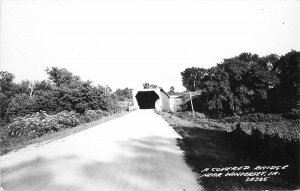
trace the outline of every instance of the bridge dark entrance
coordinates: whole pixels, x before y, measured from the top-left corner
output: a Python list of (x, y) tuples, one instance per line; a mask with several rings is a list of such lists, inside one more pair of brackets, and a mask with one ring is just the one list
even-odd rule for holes
[(136, 97), (138, 104), (140, 109), (154, 109), (155, 107), (155, 103), (157, 99), (158, 101), (159, 97), (155, 91), (140, 91), (136, 94), (135, 98)]

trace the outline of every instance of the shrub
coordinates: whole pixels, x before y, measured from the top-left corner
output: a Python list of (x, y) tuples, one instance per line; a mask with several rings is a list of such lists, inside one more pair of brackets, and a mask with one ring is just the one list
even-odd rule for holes
[(284, 117), (288, 119), (300, 119), (300, 109), (293, 109), (293, 110), (284, 114), (283, 113), (283, 117)]
[(89, 110), (85, 111), (85, 112), (82, 117), (82, 120), (85, 122), (90, 122), (98, 119), (102, 117), (103, 115), (104, 117), (104, 112), (103, 112), (100, 110)]
[(17, 117), (13, 119), (13, 121), (5, 128), (8, 128), (8, 136), (14, 138), (18, 138), (16, 137), (22, 138), (29, 139), (41, 136), (49, 132), (59, 131), (60, 129), (67, 128), (71, 128), (76, 126), (82, 123), (90, 122), (99, 119), (104, 116), (108, 116), (109, 114), (108, 112), (100, 110), (88, 110), (82, 115), (78, 114), (73, 111), (63, 111), (53, 115), (49, 115), (44, 111), (37, 112), (33, 114), (29, 114), (23, 117)]
[(255, 132), (259, 132), (262, 139), (266, 135), (273, 137), (276, 136), (285, 140), (300, 141), (300, 119), (288, 119), (283, 116), (285, 115), (275, 114), (268, 114), (258, 113), (250, 114), (242, 116), (236, 116), (226, 117), (219, 120), (208, 118), (203, 114), (195, 112), (195, 119), (193, 118), (193, 114), (190, 112), (180, 112), (173, 114), (188, 121), (192, 121), (199, 126), (205, 129), (213, 129), (230, 132), (236, 129), (239, 129), (249, 135), (251, 135)]
[(62, 128), (68, 128), (76, 126), (80, 124), (79, 115), (74, 112), (63, 111), (54, 115), (48, 115), (45, 111), (41, 111), (36, 113), (22, 117), (18, 117), (14, 119), (12, 123), (11, 123), (6, 127), (9, 129), (8, 134), (11, 137), (15, 137), (32, 138), (39, 137), (46, 133), (51, 132), (57, 131)]
[(52, 120), (57, 120), (58, 124), (62, 125), (61, 126), (61, 127), (66, 128), (74, 127), (80, 124), (81, 123), (80, 119), (80, 115), (74, 112), (75, 111), (68, 112), (70, 111), (62, 111), (52, 116)]
[(10, 117), (11, 119), (16, 117), (19, 116), (23, 116), (34, 112), (34, 106), (36, 102), (35, 98), (23, 93), (24, 94), (16, 94), (11, 100), (6, 111), (6, 115)]
[(284, 139), (289, 140), (300, 140), (300, 120), (298, 119), (289, 119), (284, 117), (285, 115), (276, 114), (272, 114), (254, 113), (255, 114), (250, 114), (242, 116), (241, 117), (237, 116), (227, 117), (220, 120), (223, 123), (230, 123), (234, 124), (235, 123), (241, 130), (250, 135), (252, 134), (254, 130), (255, 130), (259, 131), (262, 135), (277, 136)]
[(61, 103), (60, 94), (62, 93), (58, 90), (44, 90), (46, 91), (41, 90), (37, 90), (36, 92), (35, 90), (35, 99), (37, 104), (35, 106), (35, 111), (39, 111), (42, 110), (47, 112), (48, 113), (57, 113), (66, 110), (70, 109), (66, 107)]

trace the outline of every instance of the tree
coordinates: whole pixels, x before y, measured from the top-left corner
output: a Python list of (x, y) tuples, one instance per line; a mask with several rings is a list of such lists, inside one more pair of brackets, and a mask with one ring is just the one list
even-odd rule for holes
[(25, 93), (29, 95), (30, 93), (29, 84), (30, 86), (30, 81), (28, 80), (22, 80), (18, 85), (19, 92), (17, 93)]
[(154, 84), (151, 84), (150, 87), (152, 89), (156, 89), (158, 86)]
[(52, 67), (51, 69), (49, 68), (46, 69), (47, 74), (49, 75), (49, 79), (58, 87), (65, 86), (76, 86), (80, 85), (81, 81), (79, 76), (75, 76), (70, 72), (64, 68)]
[(287, 112), (297, 108), (300, 110), (300, 75), (300, 52), (293, 50), (283, 56), (281, 56), (279, 60), (273, 64), (273, 70), (276, 74), (280, 81), (279, 86), (275, 87), (272, 92), (273, 100), (273, 104), (272, 104), (275, 108), (277, 112)]
[(166, 92), (170, 95), (180, 95), (183, 93), (177, 92), (176, 93), (174, 86), (171, 86), (168, 92)]
[(12, 82), (15, 77), (14, 75), (6, 71), (0, 71), (0, 82), (2, 86), (4, 82), (5, 83), (12, 83)]
[(197, 108), (201, 108), (217, 116), (221, 114), (230, 115), (240, 115), (252, 112), (272, 112), (269, 99), (272, 99), (272, 89), (277, 87), (280, 82), (275, 71), (276, 62), (278, 61), (278, 56), (274, 54), (263, 57), (259, 57), (258, 55), (249, 53), (243, 53), (239, 55), (228, 59), (224, 59), (224, 61), (216, 66), (206, 70), (199, 68), (188, 68), (181, 72), (183, 84), (189, 91), (202, 90), (202, 94), (195, 98), (202, 101), (196, 103), (202, 105)]
[(11, 99), (14, 94), (18, 91), (15, 83), (13, 83), (13, 81), (15, 77), (14, 75), (6, 71), (0, 71), (0, 118), (2, 123), (6, 117), (6, 110)]
[(195, 91), (201, 88), (201, 79), (203, 79), (205, 77), (206, 73), (206, 69), (202, 68), (192, 67), (193, 68), (188, 68), (186, 69), (182, 72), (181, 73), (183, 86), (189, 91)]
[(150, 88), (150, 84), (148, 83), (144, 83), (143, 86), (144, 89), (149, 89)]
[(168, 94), (170, 95), (174, 95), (175, 94), (175, 90), (174, 86), (171, 86), (169, 91)]
[(225, 71), (224, 68), (216, 66), (208, 70), (207, 71), (207, 75), (204, 76), (202, 80), (203, 85), (203, 92), (197, 97), (203, 97), (199, 99), (204, 100), (203, 105), (204, 108), (207, 108), (208, 111), (219, 118), (220, 114), (225, 113), (232, 113), (233, 109), (234, 109), (232, 99), (232, 93), (230, 90), (230, 85), (228, 77), (228, 75)]
[(45, 91), (49, 90), (53, 90), (53, 84), (52, 86), (51, 81), (47, 80), (42, 80), (44, 81), (36, 81), (35, 84), (35, 89), (37, 90), (41, 90)]
[(117, 89), (113, 94), (118, 101), (132, 101), (132, 90), (130, 88), (126, 88), (124, 89)]
[(143, 85), (143, 89), (154, 89), (158, 87), (157, 85), (148, 83), (144, 83)]
[(14, 96), (13, 97), (8, 105), (6, 112), (6, 114), (9, 118), (13, 118), (19, 116), (23, 116), (30, 113), (35, 112), (35, 109), (36, 101), (34, 97), (30, 97), (28, 94), (22, 93), (24, 94), (17, 94)]
[(2, 124), (5, 120), (6, 110), (10, 100), (4, 93), (0, 92), (0, 121)]
[(13, 95), (14, 94), (14, 90), (13, 89), (15, 85), (13, 82), (13, 81), (15, 77), (14, 75), (6, 71), (0, 71), (0, 91), (4, 94), (9, 97)]

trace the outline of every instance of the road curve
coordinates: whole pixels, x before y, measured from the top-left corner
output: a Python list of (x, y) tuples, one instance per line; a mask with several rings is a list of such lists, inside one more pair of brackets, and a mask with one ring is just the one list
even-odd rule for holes
[(2, 187), (7, 191), (39, 191), (43, 190), (50, 191), (147, 191), (197, 191), (203, 189), (197, 184), (195, 175), (183, 160), (183, 153), (176, 144), (176, 140), (179, 136), (163, 119), (152, 110), (138, 110), (124, 116), (61, 139), (49, 143), (36, 146), (32, 146), (0, 157), (0, 163), (2, 171)]

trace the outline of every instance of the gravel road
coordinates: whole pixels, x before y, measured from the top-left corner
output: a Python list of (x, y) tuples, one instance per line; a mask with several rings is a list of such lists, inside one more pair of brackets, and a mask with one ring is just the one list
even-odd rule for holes
[(152, 110), (138, 110), (124, 116), (61, 139), (48, 143), (30, 146), (15, 152), (0, 157), (0, 162), (2, 173), (2, 187), (7, 191), (107, 191), (142, 191), (146, 190), (153, 191), (192, 191), (203, 190), (197, 183), (195, 175), (183, 160), (183, 153), (176, 144), (176, 140), (179, 136), (163, 119)]

